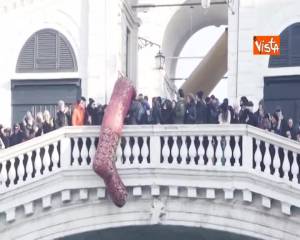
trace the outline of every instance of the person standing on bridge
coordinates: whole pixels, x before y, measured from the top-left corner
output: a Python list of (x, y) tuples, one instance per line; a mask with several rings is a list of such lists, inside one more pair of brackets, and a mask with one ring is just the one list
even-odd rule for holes
[(12, 135), (10, 137), (10, 146), (13, 146), (18, 144), (22, 142), (23, 142), (25, 137), (23, 132), (21, 131), (20, 126), (17, 122), (15, 125), (14, 123)]
[(196, 97), (196, 109), (197, 113), (196, 122), (198, 124), (203, 124), (207, 123), (207, 107), (205, 102), (203, 98), (203, 93), (202, 91), (198, 91)]
[(0, 138), (0, 150), (6, 149), (5, 148), (5, 146), (4, 141), (3, 143), (1, 136)]
[(183, 124), (185, 119), (186, 105), (186, 103), (184, 97), (184, 93), (183, 89), (179, 89), (178, 94), (178, 98), (174, 109), (174, 113), (175, 117), (174, 122), (176, 124)]
[(61, 127), (68, 126), (69, 124), (69, 118), (72, 116), (68, 115), (67, 107), (66, 109), (65, 102), (63, 100), (59, 100), (58, 103), (58, 111), (56, 113), (55, 124), (55, 128), (57, 129)]
[(83, 126), (85, 124), (86, 112), (86, 99), (83, 97), (81, 97), (81, 98), (77, 103), (73, 111), (72, 118), (72, 126)]
[(187, 100), (186, 109), (184, 123), (189, 124), (195, 124), (196, 122), (197, 113), (196, 112), (196, 105), (195, 100), (193, 94), (189, 94), (187, 97)]
[(229, 109), (228, 99), (224, 99), (223, 103), (221, 104), (219, 110), (220, 108), (220, 114), (219, 112), (218, 120), (220, 124), (230, 124), (231, 122), (231, 111)]

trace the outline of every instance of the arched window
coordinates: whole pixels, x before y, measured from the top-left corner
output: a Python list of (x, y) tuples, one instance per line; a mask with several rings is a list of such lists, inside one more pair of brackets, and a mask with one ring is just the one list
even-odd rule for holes
[(280, 56), (271, 56), (269, 62), (269, 67), (272, 68), (287, 67), (291, 67), (300, 66), (300, 23), (296, 23), (292, 25), (291, 25), (284, 30), (280, 35), (281, 40), (280, 49)]
[(16, 72), (19, 73), (52, 72), (74, 72), (78, 70), (76, 59), (74, 52), (71, 45), (68, 41), (62, 34), (55, 30), (51, 29), (44, 29), (35, 33), (27, 40), (22, 49), (19, 55), (16, 68)]

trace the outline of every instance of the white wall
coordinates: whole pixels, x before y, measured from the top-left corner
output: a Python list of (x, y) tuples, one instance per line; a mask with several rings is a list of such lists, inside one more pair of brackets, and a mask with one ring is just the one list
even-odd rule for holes
[(260, 99), (263, 98), (264, 76), (269, 76), (295, 74), (300, 74), (300, 67), (292, 68), (268, 69), (269, 56), (255, 56), (252, 52), (252, 44), (253, 36), (258, 35), (279, 35), (285, 28), (294, 23), (300, 21), (300, 16), (299, 11), (300, 5), (300, 1), (296, 0), (241, 0), (235, 2), (235, 16), (229, 12), (229, 56), (228, 67), (229, 87), (228, 89), (230, 98), (232, 101), (244, 95), (248, 97), (257, 104)]
[(0, 43), (1, 52), (0, 69), (0, 85), (1, 99), (0, 108), (5, 110), (6, 115), (0, 114), (0, 122), (6, 125), (10, 125), (11, 113), (11, 104), (10, 83), (11, 79), (24, 79), (47, 78), (51, 77), (55, 78), (79, 76), (73, 73), (71, 74), (65, 73), (46, 75), (48, 74), (16, 74), (15, 69), (18, 56), (22, 47), (28, 38), (37, 31), (44, 28), (52, 28), (62, 33), (68, 39), (72, 46), (78, 61), (80, 51), (79, 36), (80, 14), (80, 0), (73, 1), (72, 7), (66, 7), (70, 1), (66, 0), (58, 1), (45, 1), (33, 2), (27, 1), (22, 5), (17, 5), (12, 7), (11, 5), (6, 6), (6, 11), (2, 12), (0, 19), (0, 25), (2, 29)]
[[(161, 96), (166, 96), (166, 93), (164, 89), (164, 82), (165, 72), (155, 69), (155, 57), (159, 50), (158, 46), (152, 45), (154, 46), (148, 46), (138, 51), (138, 74), (137, 91), (146, 95), (150, 97)], [(172, 7), (170, 8), (160, 8), (138, 9), (138, 16), (141, 20), (141, 25), (139, 29), (139, 36), (151, 41), (162, 46), (165, 31), (170, 20), (173, 15), (178, 9), (178, 7)], [(143, 0), (139, 0), (139, 4), (151, 3), (156, 4), (163, 3), (153, 0), (147, 1)], [(180, 0), (176, 2), (183, 2), (183, 0)], [(164, 49), (162, 49), (164, 55)]]
[[(171, 18), (178, 8), (160, 8), (139, 12), (140, 21), (137, 19), (125, 0), (41, 0), (37, 1), (29, 0), (1, 1), (0, 8), (0, 26), (2, 31), (0, 41), (0, 98), (0, 123), (10, 126), (11, 112), (11, 104), (10, 83), (11, 79), (70, 78), (78, 77), (82, 79), (82, 85), (83, 95), (94, 98), (99, 102), (108, 102), (118, 71), (125, 74), (126, 36), (126, 29), (129, 28), (131, 32), (130, 47), (130, 65), (129, 78), (136, 83), (138, 91), (148, 94), (149, 96), (164, 95), (164, 73), (155, 69), (154, 57), (158, 51), (157, 47), (146, 48), (137, 52), (137, 34), (159, 44), (162, 44), (166, 29)], [(254, 35), (265, 35), (278, 34), (288, 26), (300, 20), (300, 0), (277, 0), (275, 5), (274, 0), (241, 0), (234, 3), (235, 14), (228, 13), (229, 36), (228, 77), (228, 94), (232, 101), (241, 96), (245, 95), (256, 103), (263, 97), (263, 76), (294, 74), (300, 74), (300, 67), (290, 68), (268, 69), (268, 57), (262, 56), (252, 56), (252, 39)], [(23, 45), (32, 34), (43, 28), (53, 28), (64, 34), (73, 47), (77, 60), (79, 69), (77, 73), (38, 74), (15, 74), (15, 67), (19, 53)], [(137, 76), (137, 59), (139, 59), (139, 68)], [(138, 1), (131, 1), (134, 5)]]
[[(127, 24), (132, 31), (131, 40), (131, 63), (130, 76), (136, 83), (136, 62), (137, 57), (136, 42), (138, 22), (134, 15), (129, 9), (124, 0), (54, 0), (26, 1), (19, 0), (15, 1), (3, 1), (0, 5), (0, 25), (1, 29), (0, 48), (1, 55), (0, 60), (0, 94), (1, 98), (0, 105), (1, 112), (6, 114), (0, 114), (0, 123), (10, 126), (11, 116), (11, 102), (10, 83), (11, 79), (17, 79), (82, 78), (82, 94), (87, 97), (92, 97), (98, 102), (104, 103), (108, 101), (115, 81), (118, 75), (118, 71), (123, 72), (125, 63), (124, 60), (124, 42), (126, 38), (125, 32)], [(46, 28), (52, 28), (60, 32), (67, 38), (74, 50), (77, 59), (78, 67), (78, 72), (72, 73), (15, 74), (15, 69), (19, 53), (22, 47), (28, 38), (37, 31)]]

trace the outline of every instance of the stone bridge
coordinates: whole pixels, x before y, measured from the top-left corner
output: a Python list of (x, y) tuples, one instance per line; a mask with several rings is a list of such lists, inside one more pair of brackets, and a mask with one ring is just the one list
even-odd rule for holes
[(8, 240), (13, 239), (96, 239), (96, 235), (104, 239), (148, 239), (183, 239), (185, 235), (189, 239), (281, 239), (300, 240), (300, 214), (299, 161), (300, 147), (298, 143), (246, 125), (160, 125), (150, 126), (126, 126), (116, 154), (116, 165), (129, 192), (128, 203), (122, 208), (115, 207), (106, 194), (104, 183), (90, 168), (98, 138), (99, 127), (66, 127), (0, 152), (0, 174), (1, 178), (0, 197), (0, 239)]

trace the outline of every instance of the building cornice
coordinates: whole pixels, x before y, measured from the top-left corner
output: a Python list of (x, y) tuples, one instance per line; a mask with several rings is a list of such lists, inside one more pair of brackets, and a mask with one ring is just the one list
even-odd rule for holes
[(132, 26), (139, 27), (141, 23), (141, 21), (137, 16), (136, 14), (130, 6), (126, 0), (121, 0), (121, 9), (125, 14), (129, 22)]

